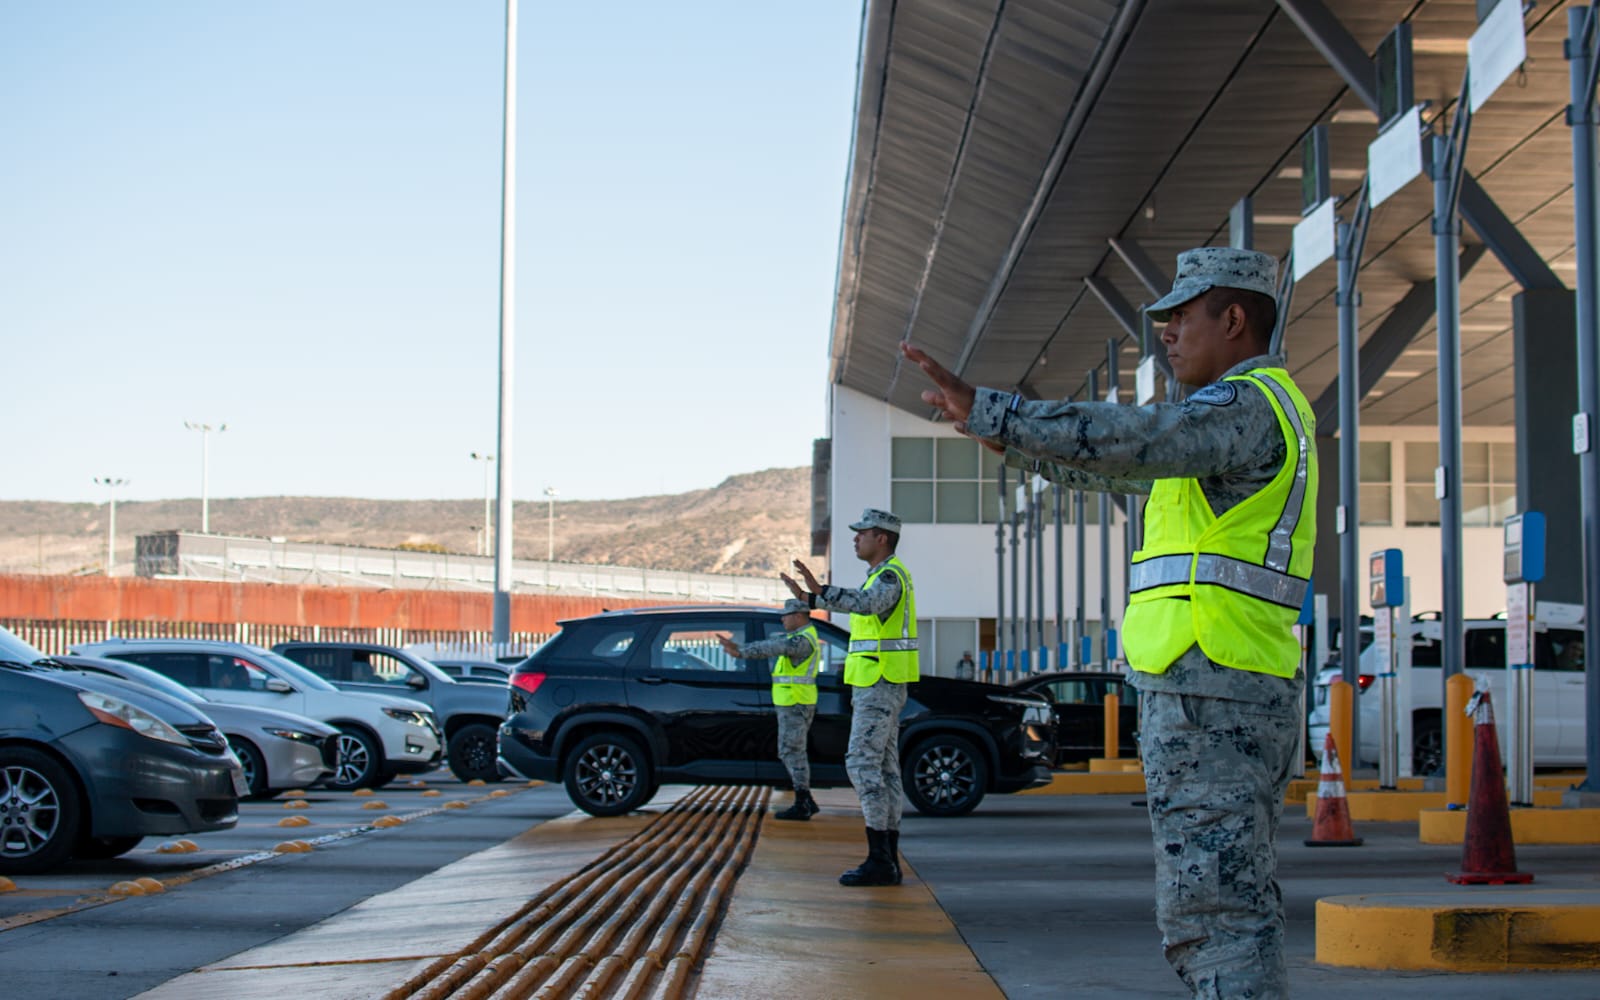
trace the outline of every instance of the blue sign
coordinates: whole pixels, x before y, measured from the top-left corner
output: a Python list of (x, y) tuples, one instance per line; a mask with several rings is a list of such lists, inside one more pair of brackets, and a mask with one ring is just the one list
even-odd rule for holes
[(1506, 518), (1504, 524), (1504, 583), (1537, 583), (1545, 576), (1546, 535), (1544, 514), (1536, 511), (1529, 511)]
[(1302, 607), (1296, 621), (1296, 625), (1307, 626), (1314, 624), (1314, 596), (1313, 587), (1308, 583)]
[(1403, 560), (1401, 550), (1392, 548), (1375, 552), (1371, 555), (1369, 565), (1370, 576), (1369, 587), (1369, 597), (1372, 607), (1398, 607), (1404, 602)]

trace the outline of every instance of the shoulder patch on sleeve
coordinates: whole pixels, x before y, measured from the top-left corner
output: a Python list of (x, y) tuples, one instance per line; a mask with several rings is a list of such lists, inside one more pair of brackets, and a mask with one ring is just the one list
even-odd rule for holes
[(1186, 401), (1216, 406), (1225, 406), (1234, 402), (1237, 397), (1237, 387), (1230, 381), (1219, 381), (1203, 388), (1188, 397)]

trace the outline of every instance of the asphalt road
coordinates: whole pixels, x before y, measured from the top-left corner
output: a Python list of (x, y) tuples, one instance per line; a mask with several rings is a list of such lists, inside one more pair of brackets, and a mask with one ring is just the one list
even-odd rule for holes
[[(162, 854), (155, 849), (174, 838), (151, 838), (120, 859), (74, 863), (48, 874), (15, 878), (19, 890), (0, 894), (0, 993), (10, 1000), (118, 1000), (138, 994), (180, 974), (288, 934), (411, 881), (464, 856), (498, 844), (536, 824), (573, 810), (560, 786), (529, 788), (517, 783), (468, 788), (444, 774), (425, 783), (441, 795), (423, 796), (426, 789), (399, 782), (369, 798), (319, 790), (306, 795), (307, 810), (286, 810), (284, 799), (244, 804), (237, 828), (187, 837), (202, 849), (193, 854)], [(144, 877), (175, 883), (167, 892), (108, 900), (105, 890), (114, 883)], [(261, 857), (275, 845), (293, 839), (324, 841), (312, 852)], [(390, 829), (371, 829), (371, 822), (384, 814), (410, 819)], [(283, 829), (277, 822), (290, 815), (306, 815), (312, 826)], [(426, 934), (427, 913), (417, 914), (417, 932)], [(375, 798), (390, 807), (379, 811), (362, 807)], [(469, 802), (466, 808), (443, 808), (450, 801)]]

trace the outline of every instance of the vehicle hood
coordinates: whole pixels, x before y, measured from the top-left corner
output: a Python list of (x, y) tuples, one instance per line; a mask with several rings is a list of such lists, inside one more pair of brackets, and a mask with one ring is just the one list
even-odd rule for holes
[(263, 707), (215, 702), (208, 702), (199, 707), (224, 731), (255, 730), (265, 728), (290, 728), (324, 738), (335, 735), (339, 732), (338, 728), (302, 715)]
[(58, 671), (44, 675), (67, 686), (96, 692), (120, 699), (155, 716), (175, 727), (212, 726), (215, 721), (200, 711), (198, 706), (188, 704), (141, 686), (115, 678), (85, 674), (74, 671)]
[(385, 707), (433, 714), (433, 708), (427, 704), (416, 700), (382, 693), (349, 691), (341, 689), (341, 693), (351, 697), (374, 701)]
[(933, 676), (923, 676), (912, 686), (949, 698), (975, 698), (993, 695), (1049, 705), (1049, 699), (1040, 693), (1022, 690), (1010, 686), (972, 680), (959, 680), (952, 678)]

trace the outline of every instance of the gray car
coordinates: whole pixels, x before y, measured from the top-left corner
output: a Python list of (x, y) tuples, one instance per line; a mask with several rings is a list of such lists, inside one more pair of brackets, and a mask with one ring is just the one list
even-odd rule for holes
[(446, 763), (461, 781), (480, 779), (489, 783), (500, 779), (497, 764), (497, 732), (506, 715), (509, 699), (505, 686), (458, 682), (428, 660), (396, 647), (364, 642), (279, 642), (272, 651), (298, 663), (343, 690), (402, 695), (429, 704), (446, 737)]
[(53, 657), (52, 661), (76, 671), (117, 678), (164, 694), (192, 705), (218, 725), (243, 767), (249, 787), (249, 799), (266, 799), (284, 790), (309, 787), (334, 774), (339, 729), (308, 717), (266, 708), (211, 701), (165, 675), (130, 662), (101, 657), (66, 655)]

